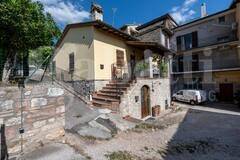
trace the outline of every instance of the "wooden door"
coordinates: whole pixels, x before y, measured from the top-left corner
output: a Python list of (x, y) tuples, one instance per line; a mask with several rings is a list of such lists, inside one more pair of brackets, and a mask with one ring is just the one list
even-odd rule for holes
[(220, 100), (223, 101), (224, 101), (228, 102), (233, 101), (233, 84), (229, 83), (230, 84), (225, 83), (227, 84), (220, 84)]
[(150, 90), (148, 86), (143, 86), (141, 90), (141, 102), (142, 114), (142, 118), (144, 118), (150, 115)]

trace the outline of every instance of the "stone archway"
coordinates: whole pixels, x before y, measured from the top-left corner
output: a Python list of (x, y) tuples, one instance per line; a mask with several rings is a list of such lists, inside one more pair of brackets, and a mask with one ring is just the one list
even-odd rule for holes
[(141, 89), (141, 112), (142, 118), (144, 118), (150, 115), (151, 111), (150, 113), (150, 88), (148, 86), (144, 85)]

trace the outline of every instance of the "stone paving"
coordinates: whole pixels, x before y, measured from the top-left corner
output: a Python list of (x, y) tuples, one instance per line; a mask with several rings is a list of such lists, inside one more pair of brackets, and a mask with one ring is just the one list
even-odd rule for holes
[(87, 160), (82, 155), (78, 153), (72, 148), (65, 144), (55, 143), (43, 147), (33, 152), (27, 154), (21, 159), (28, 160)]

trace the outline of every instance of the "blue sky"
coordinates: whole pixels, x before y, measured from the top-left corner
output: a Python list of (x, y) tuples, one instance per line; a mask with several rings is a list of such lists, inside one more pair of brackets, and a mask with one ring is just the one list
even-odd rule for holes
[[(104, 8), (104, 21), (110, 24), (114, 23), (113, 22), (113, 8), (116, 8), (115, 19), (114, 27), (120, 27), (125, 24), (130, 24), (134, 23), (138, 24), (142, 24), (160, 16), (166, 13), (171, 13), (176, 20), (181, 23), (185, 23), (193, 19), (200, 17), (200, 6), (204, 1), (207, 5), (207, 9), (208, 15), (228, 8), (232, 1), (232, 0), (94, 0)], [(89, 12), (91, 3), (93, 0), (33, 0), (35, 1), (39, 1), (43, 3), (46, 11), (51, 13), (57, 23), (63, 28), (66, 24), (87, 21), (89, 21)]]

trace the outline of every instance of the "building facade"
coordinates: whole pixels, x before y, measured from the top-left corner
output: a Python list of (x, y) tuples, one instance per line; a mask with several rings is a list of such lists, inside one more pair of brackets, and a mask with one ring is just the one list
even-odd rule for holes
[[(53, 60), (56, 80), (69, 84), (72, 89), (85, 98), (84, 100), (91, 105), (102, 108), (108, 108), (119, 113), (124, 117), (128, 116), (139, 119), (143, 119), (152, 116), (153, 107), (157, 107), (163, 112), (170, 104), (170, 83), (169, 60), (166, 53), (171, 52), (168, 48), (153, 41), (143, 41), (133, 36), (111, 26), (105, 23), (94, 15), (103, 13), (99, 6), (92, 7), (93, 21), (81, 23), (71, 24), (67, 25), (62, 36), (58, 42), (55, 50), (55, 54)], [(154, 62), (154, 57), (165, 57), (163, 61)], [(158, 63), (162, 65), (165, 70), (160, 72)]]
[(231, 6), (227, 9), (212, 15), (206, 16), (186, 24), (179, 26), (174, 29), (174, 35), (171, 39), (172, 47), (176, 52), (172, 64), (172, 90), (175, 92), (181, 89), (200, 89), (208, 91), (210, 100), (232, 101), (235, 93), (240, 89), (240, 45), (239, 41), (240, 23), (240, 5), (239, 1), (234, 1)]

